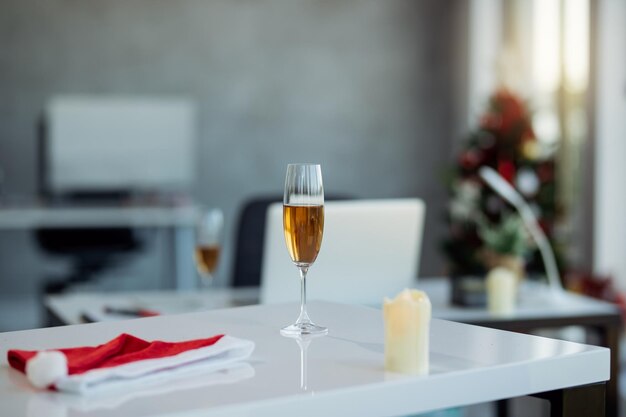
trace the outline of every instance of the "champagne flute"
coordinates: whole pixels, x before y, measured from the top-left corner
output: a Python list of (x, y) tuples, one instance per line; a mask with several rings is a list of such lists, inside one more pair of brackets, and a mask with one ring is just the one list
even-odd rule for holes
[(293, 262), (300, 272), (301, 286), (301, 304), (300, 315), (295, 323), (281, 329), (282, 335), (322, 334), (326, 334), (329, 329), (314, 324), (309, 317), (306, 308), (306, 277), (309, 269), (316, 259), (322, 242), (324, 223), (324, 196), (321, 171), (321, 166), (316, 164), (289, 164), (287, 168), (283, 206), (283, 224), (286, 243), (287, 248)]
[(209, 209), (201, 212), (198, 218), (196, 226), (196, 240), (195, 253), (194, 257), (197, 270), (201, 278), (201, 286), (208, 287), (213, 280), (214, 274), (218, 264), (221, 245), (221, 239), (224, 223), (223, 212), (219, 209)]

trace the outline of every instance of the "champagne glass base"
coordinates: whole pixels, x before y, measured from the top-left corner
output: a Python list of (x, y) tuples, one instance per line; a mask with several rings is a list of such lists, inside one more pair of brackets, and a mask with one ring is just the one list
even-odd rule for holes
[(213, 286), (214, 282), (214, 278), (211, 272), (204, 272), (199, 272), (200, 278), (198, 281), (198, 289), (202, 290), (206, 290), (211, 288)]
[(324, 335), (328, 333), (328, 328), (311, 323), (296, 323), (291, 325), (281, 328), (280, 333), (285, 336), (310, 335)]

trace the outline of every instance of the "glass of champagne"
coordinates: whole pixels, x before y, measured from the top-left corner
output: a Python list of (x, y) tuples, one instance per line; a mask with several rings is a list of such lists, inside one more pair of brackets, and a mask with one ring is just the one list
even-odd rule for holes
[(326, 334), (329, 329), (314, 324), (309, 317), (306, 308), (306, 277), (309, 269), (316, 259), (322, 242), (324, 225), (324, 196), (321, 170), (321, 166), (316, 164), (288, 164), (284, 191), (283, 212), (283, 224), (286, 243), (287, 248), (293, 262), (300, 272), (301, 288), (301, 304), (300, 315), (295, 323), (281, 329), (282, 335)]
[(197, 270), (201, 278), (201, 287), (208, 287), (213, 280), (214, 274), (217, 267), (220, 253), (222, 232), (224, 224), (224, 217), (221, 209), (211, 209), (207, 210), (202, 210), (198, 218), (196, 225), (196, 242), (194, 258)]

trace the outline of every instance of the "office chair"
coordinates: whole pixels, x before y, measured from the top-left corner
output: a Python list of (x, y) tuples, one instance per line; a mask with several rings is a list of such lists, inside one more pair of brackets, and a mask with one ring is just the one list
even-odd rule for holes
[(43, 293), (48, 294), (61, 293), (76, 284), (92, 280), (101, 272), (119, 263), (125, 259), (125, 255), (135, 251), (141, 248), (141, 242), (131, 228), (43, 228), (35, 230), (36, 239), (40, 248), (47, 254), (71, 259), (72, 264), (71, 271), (67, 275), (59, 277), (46, 277), (43, 284)]
[(236, 245), (234, 258), (233, 273), (231, 284), (234, 287), (258, 286), (260, 282), (261, 265), (265, 227), (265, 217), (267, 208), (271, 203), (282, 201), (282, 196), (261, 196), (251, 198), (245, 202), (239, 215), (236, 238)]

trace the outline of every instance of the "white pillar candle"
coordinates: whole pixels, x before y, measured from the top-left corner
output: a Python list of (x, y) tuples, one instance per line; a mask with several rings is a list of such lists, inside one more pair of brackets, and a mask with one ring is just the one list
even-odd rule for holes
[(498, 267), (491, 270), (488, 274), (486, 279), (488, 311), (495, 316), (510, 316), (513, 314), (515, 307), (517, 280), (515, 273), (509, 269)]
[(429, 374), (429, 331), (431, 315), (431, 303), (426, 293), (422, 291), (405, 289), (392, 300), (385, 298), (383, 306), (383, 315), (385, 327), (385, 368), (388, 371), (420, 375)]

